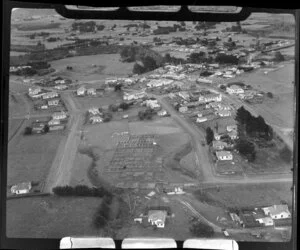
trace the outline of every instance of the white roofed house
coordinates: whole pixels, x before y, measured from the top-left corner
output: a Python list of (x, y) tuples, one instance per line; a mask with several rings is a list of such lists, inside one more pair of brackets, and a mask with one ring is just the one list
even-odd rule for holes
[(99, 115), (100, 113), (99, 109), (95, 107), (91, 108), (87, 111), (91, 114), (94, 115)]
[(94, 116), (90, 117), (90, 122), (93, 124), (98, 123), (102, 123), (103, 122), (103, 118), (98, 115), (96, 116)]
[(124, 100), (127, 101), (140, 99), (146, 96), (146, 93), (144, 89), (143, 90), (131, 92), (124, 92), (123, 97)]
[(96, 94), (96, 89), (94, 88), (90, 88), (86, 90), (87, 94), (93, 96), (97, 95)]
[(273, 219), (284, 219), (291, 218), (291, 214), (289, 210), (287, 205), (283, 204), (279, 204), (281, 205), (274, 205), (269, 207), (265, 207), (261, 209), (266, 213), (264, 214), (269, 216)]
[(221, 102), (222, 100), (222, 95), (220, 94), (212, 93), (210, 94), (200, 95), (199, 98), (199, 102), (205, 102), (203, 103), (215, 101), (216, 102)]
[(226, 147), (228, 146), (226, 142), (220, 141), (214, 141), (211, 143), (213, 143), (212, 145), (215, 150), (222, 150)]
[(28, 93), (30, 96), (36, 95), (40, 93), (42, 91), (40, 87), (35, 87), (33, 88), (29, 88)]
[(54, 112), (52, 115), (52, 118), (55, 119), (60, 120), (68, 118), (67, 117), (67, 116), (66, 112), (62, 111), (58, 112)]
[(217, 114), (221, 117), (227, 117), (231, 116), (231, 112), (228, 110), (219, 110), (221, 111), (217, 111), (216, 114)]
[(182, 106), (179, 108), (179, 112), (184, 113), (186, 113), (188, 111), (188, 107), (186, 106)]
[(156, 109), (156, 110), (161, 108), (161, 107), (157, 100), (146, 100), (145, 102), (147, 107), (151, 108), (152, 109)]
[(226, 87), (226, 92), (230, 94), (242, 94), (244, 93), (244, 89), (237, 85), (231, 85), (230, 87)]
[(167, 116), (168, 114), (166, 110), (161, 110), (157, 113), (158, 115), (159, 116)]
[(234, 130), (237, 130), (237, 125), (235, 124), (231, 125), (227, 125), (226, 128), (227, 132), (230, 132)]
[(48, 106), (57, 106), (59, 103), (59, 99), (55, 99), (51, 100), (48, 100)]
[(182, 98), (187, 101), (191, 100), (190, 99), (190, 96), (188, 92), (184, 91), (182, 91), (178, 93), (178, 96)]
[(208, 120), (207, 117), (197, 117), (196, 121), (197, 123), (201, 123), (207, 121)]
[(220, 102), (218, 109), (221, 110), (225, 110), (226, 111), (231, 110), (231, 106), (227, 104), (221, 103)]
[(31, 182), (25, 182), (15, 185), (13, 185), (10, 190), (11, 190), (11, 193), (16, 194), (24, 194), (29, 193), (32, 187)]
[(148, 222), (152, 224), (152, 225), (156, 225), (159, 228), (163, 228), (165, 227), (165, 223), (167, 215), (167, 211), (163, 210), (149, 210), (148, 213)]
[(237, 130), (234, 130), (230, 131), (227, 135), (233, 140), (234, 140), (238, 138), (238, 134)]
[(60, 120), (58, 119), (53, 119), (49, 121), (48, 124), (49, 126), (58, 125), (60, 124)]
[(58, 93), (56, 92), (47, 92), (49, 93), (45, 93), (42, 97), (44, 99), (49, 99), (53, 98), (58, 97)]
[(229, 151), (217, 151), (216, 154), (217, 159), (222, 161), (225, 160), (232, 160), (233, 158), (233, 156), (231, 152)]
[(63, 90), (68, 88), (67, 85), (65, 85), (61, 84), (63, 85), (58, 85), (53, 88), (60, 90)]
[(76, 94), (77, 92), (77, 96), (81, 96), (85, 95), (86, 89), (84, 86), (81, 86), (81, 87), (77, 89)]

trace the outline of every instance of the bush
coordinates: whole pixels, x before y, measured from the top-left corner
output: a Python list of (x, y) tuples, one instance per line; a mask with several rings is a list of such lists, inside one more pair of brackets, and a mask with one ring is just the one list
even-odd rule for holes
[(215, 60), (217, 63), (224, 64), (238, 64), (239, 61), (237, 57), (233, 55), (228, 55), (220, 53), (216, 56)]
[(122, 110), (127, 110), (129, 108), (129, 104), (128, 104), (124, 102), (120, 104), (119, 108), (124, 109)]
[(208, 145), (211, 144), (214, 138), (214, 134), (213, 130), (209, 127), (207, 127), (206, 132), (206, 141)]
[(214, 235), (214, 231), (212, 227), (208, 225), (201, 222), (195, 222), (190, 228), (191, 233), (195, 236), (198, 237), (206, 237), (208, 238), (213, 236)]
[(110, 198), (106, 198), (111, 200), (113, 196), (109, 191), (102, 187), (94, 188), (96, 187), (88, 188), (90, 187), (84, 185), (80, 185), (73, 187), (66, 185), (68, 186), (58, 186), (53, 188), (54, 195), (55, 194), (59, 196), (76, 196), (95, 197), (100, 197), (107, 196)]
[(280, 53), (282, 52), (277, 51), (276, 53), (275, 51), (274, 60), (278, 62), (284, 61), (284, 56)]
[(280, 151), (280, 155), (281, 159), (287, 163), (290, 163), (292, 160), (292, 151), (286, 146)]
[(267, 97), (272, 98), (273, 98), (273, 94), (271, 92), (267, 92)]
[(30, 127), (26, 127), (24, 133), (24, 135), (28, 135), (32, 134), (32, 128)]

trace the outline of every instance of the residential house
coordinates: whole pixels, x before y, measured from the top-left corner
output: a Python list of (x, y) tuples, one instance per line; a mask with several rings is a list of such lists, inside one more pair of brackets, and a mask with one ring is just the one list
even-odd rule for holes
[(214, 82), (210, 79), (204, 78), (198, 78), (196, 81), (196, 82), (201, 83), (206, 83), (211, 84)]
[(87, 111), (91, 114), (94, 115), (99, 115), (100, 113), (99, 109), (95, 107), (91, 108)]
[(148, 222), (152, 224), (152, 225), (156, 225), (159, 228), (163, 228), (165, 227), (165, 223), (167, 215), (167, 211), (163, 210), (149, 210), (148, 213)]
[(266, 213), (264, 214), (269, 216), (273, 219), (282, 219), (291, 218), (291, 214), (289, 210), (287, 205), (283, 204), (279, 204), (281, 205), (274, 205), (269, 207), (265, 207), (261, 209)]
[(77, 89), (76, 94), (77, 92), (77, 96), (84, 96), (86, 91), (86, 88), (83, 86), (81, 86), (81, 87)]
[(206, 117), (198, 117), (196, 120), (197, 123), (201, 123), (206, 121), (209, 119)]
[(29, 88), (28, 92), (30, 96), (36, 95), (40, 93), (42, 91), (40, 87), (37, 87), (33, 88)]
[(226, 147), (228, 146), (226, 142), (220, 141), (214, 141), (211, 143), (213, 143), (212, 145), (215, 150), (222, 150)]
[(211, 93), (209, 94), (204, 94), (203, 96), (203, 94), (199, 96), (199, 102), (203, 102), (205, 103), (214, 101), (217, 102), (221, 102), (222, 100), (222, 96), (221, 94)]
[(55, 125), (49, 126), (49, 131), (53, 131), (62, 130), (66, 127), (62, 124), (57, 124), (59, 125)]
[(43, 104), (39, 106), (37, 107), (44, 110), (47, 109), (48, 109), (48, 105)]
[(151, 100), (146, 100), (145, 102), (146, 106), (152, 109), (156, 110), (161, 108), (161, 107), (157, 100), (153, 100), (149, 99)]
[(66, 119), (67, 117), (67, 116), (66, 112), (62, 111), (58, 112), (54, 112), (52, 115), (52, 118), (54, 119), (63, 120), (61, 119)]
[(60, 90), (64, 90), (68, 88), (67, 85), (58, 85), (53, 88)]
[(87, 88), (87, 93), (88, 95), (95, 96), (96, 94), (96, 89), (94, 88), (89, 88), (88, 90)]
[(106, 85), (112, 85), (117, 83), (118, 81), (118, 79), (106, 79), (105, 82)]
[(217, 151), (216, 154), (218, 160), (223, 160), (221, 161), (226, 160), (232, 160), (233, 158), (233, 156), (231, 152), (229, 151)]
[(228, 110), (219, 110), (221, 111), (217, 111), (216, 114), (217, 114), (221, 117), (226, 117), (231, 116), (231, 112)]
[(53, 98), (58, 97), (58, 93), (56, 92), (49, 92), (47, 93), (43, 93), (45, 94), (41, 97), (44, 99), (49, 99)]
[(35, 134), (40, 134), (45, 132), (45, 125), (43, 124), (37, 123), (38, 124), (34, 124), (32, 127), (32, 133)]
[(187, 101), (189, 101), (190, 97), (189, 93), (185, 91), (182, 91), (178, 93), (178, 96), (182, 98)]
[(219, 109), (219, 108), (221, 104), (222, 103), (214, 102), (209, 102), (211, 103), (207, 103), (205, 106), (205, 108), (208, 108), (206, 109), (210, 108)]
[(179, 112), (184, 113), (186, 113), (188, 111), (188, 107), (186, 106), (182, 106), (179, 108)]
[(65, 79), (61, 79), (63, 80), (55, 80), (54, 83), (57, 84), (65, 84), (66, 83)]
[(157, 113), (159, 117), (160, 116), (167, 116), (168, 114), (166, 110), (162, 110)]
[(150, 88), (155, 87), (159, 87), (169, 85), (174, 82), (172, 81), (174, 80), (166, 79), (154, 79), (147, 83), (147, 87)]
[(58, 125), (60, 124), (60, 120), (58, 119), (51, 119), (48, 123), (49, 126)]
[(260, 216), (259, 214), (257, 217), (255, 213), (254, 216), (255, 220), (259, 222), (259, 223), (264, 225), (265, 226), (273, 226), (274, 224), (274, 222), (272, 218), (270, 217)]
[(242, 94), (244, 93), (244, 89), (237, 85), (231, 85), (230, 87), (226, 87), (226, 92), (230, 94)]
[(48, 106), (57, 106), (59, 103), (59, 99), (52, 99), (54, 100), (49, 100), (48, 102)]
[(90, 122), (93, 124), (98, 123), (102, 123), (103, 121), (102, 117), (98, 116), (93, 116), (91, 117), (90, 118)]
[(126, 101), (135, 100), (140, 99), (146, 96), (146, 93), (144, 89), (140, 91), (130, 92), (131, 93), (127, 92), (124, 92), (123, 99)]
[(236, 131), (237, 129), (237, 125), (235, 124), (231, 125), (227, 125), (226, 128), (227, 132), (230, 132), (234, 130)]
[(15, 185), (13, 185), (10, 190), (11, 190), (11, 193), (16, 194), (24, 194), (29, 193), (32, 187), (31, 182), (25, 182)]
[(237, 139), (238, 137), (238, 132), (236, 130), (232, 130), (232, 131), (228, 133), (228, 136), (233, 140)]
[(231, 106), (227, 104), (221, 103), (220, 103), (218, 107), (219, 110), (223, 110), (226, 111), (231, 110)]

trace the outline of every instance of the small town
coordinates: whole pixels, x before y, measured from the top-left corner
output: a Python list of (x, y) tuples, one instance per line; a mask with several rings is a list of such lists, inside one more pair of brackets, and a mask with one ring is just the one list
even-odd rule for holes
[[(291, 190), (293, 179), (293, 145), (295, 110), (294, 90), (295, 38), (295, 20), (275, 14), (256, 15), (240, 23), (206, 22), (141, 21), (75, 20), (63, 18), (52, 10), (17, 9), (12, 14), (9, 111), (7, 205), (9, 237), (33, 237), (25, 224), (16, 230), (16, 223), (21, 223), (34, 210), (40, 218), (33, 222), (39, 237), (61, 237), (71, 235), (99, 235), (116, 238), (152, 236), (183, 240), (191, 238), (228, 238), (240, 241), (265, 241), (286, 242), (291, 238), (293, 210), (293, 194)], [(56, 215), (64, 218), (58, 223)], [(43, 220), (50, 223), (43, 227)], [(17, 220), (12, 218), (18, 213)], [(280, 34), (276, 29), (284, 30)]]

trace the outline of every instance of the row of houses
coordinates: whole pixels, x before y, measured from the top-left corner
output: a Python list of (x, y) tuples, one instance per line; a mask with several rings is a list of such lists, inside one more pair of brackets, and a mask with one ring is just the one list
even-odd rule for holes
[(80, 86), (82, 87), (79, 87), (76, 91), (77, 96), (85, 96), (86, 94), (90, 96), (95, 96), (97, 95), (96, 90), (95, 88), (85, 88), (84, 86)]
[[(272, 226), (276, 226), (277, 224), (281, 226), (284, 225), (291, 225), (291, 214), (289, 210), (288, 205), (284, 204), (280, 204), (278, 205), (273, 205), (273, 206), (257, 208), (244, 210), (240, 211), (239, 214), (235, 213), (229, 213), (230, 216), (232, 220), (233, 221), (237, 223), (243, 227), (259, 227)], [(286, 223), (281, 223), (284, 221)]]

